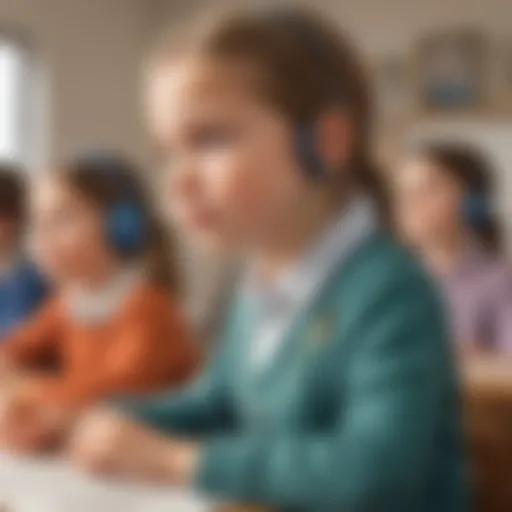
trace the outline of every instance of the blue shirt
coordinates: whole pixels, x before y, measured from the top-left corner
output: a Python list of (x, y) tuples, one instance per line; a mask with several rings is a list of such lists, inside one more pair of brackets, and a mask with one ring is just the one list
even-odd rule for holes
[(28, 316), (35, 311), (45, 297), (47, 292), (47, 288), (43, 279), (33, 266), (25, 260), (12, 267), (9, 272), (0, 276), (0, 338), (15, 327)]

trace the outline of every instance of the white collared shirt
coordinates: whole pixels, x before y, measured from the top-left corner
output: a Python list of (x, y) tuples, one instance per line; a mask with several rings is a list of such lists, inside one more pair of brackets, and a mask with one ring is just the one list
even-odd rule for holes
[(374, 205), (368, 198), (357, 198), (351, 202), (327, 229), (321, 233), (316, 242), (305, 253), (298, 263), (291, 270), (286, 272), (271, 284), (263, 287), (247, 281), (243, 293), (248, 294), (257, 305), (257, 319), (254, 331), (250, 365), (256, 371), (262, 370), (275, 357), (287, 331), (297, 315), (306, 307), (342, 260), (348, 257), (377, 227), (377, 217)]
[(102, 287), (94, 289), (88, 289), (84, 287), (77, 287), (67, 291), (64, 295), (63, 299), (68, 313), (73, 319), (82, 323), (92, 324), (96, 324), (104, 322), (112, 318), (127, 299), (135, 287), (139, 285), (146, 277), (146, 272), (144, 266), (140, 265), (129, 265), (122, 268), (111, 277)]

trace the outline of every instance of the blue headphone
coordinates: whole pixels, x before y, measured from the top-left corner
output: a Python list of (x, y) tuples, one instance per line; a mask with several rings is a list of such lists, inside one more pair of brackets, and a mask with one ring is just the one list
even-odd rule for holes
[(315, 122), (301, 123), (295, 127), (293, 143), (295, 148), (295, 152), (301, 166), (305, 171), (310, 179), (319, 180), (323, 178), (326, 174), (325, 163), (318, 151), (316, 145)]
[(112, 246), (120, 255), (135, 255), (143, 250), (147, 242), (147, 235), (148, 229), (146, 217), (143, 213), (140, 204), (139, 194), (131, 172), (131, 165), (117, 154), (103, 151), (88, 151), (77, 158), (78, 164), (96, 173), (100, 174), (112, 182), (112, 186), (119, 190), (119, 199), (107, 210), (105, 218), (105, 231), (108, 239)]
[(469, 191), (464, 199), (462, 207), (463, 208), (462, 215), (464, 219), (470, 227), (477, 229), (488, 223), (492, 216), (492, 206), (489, 198), (486, 194), (479, 191)]
[[(343, 95), (339, 85), (332, 80), (333, 72), (335, 66), (329, 50), (325, 48), (323, 43), (302, 19), (301, 16), (285, 8), (280, 9), (272, 9), (264, 15), (271, 23), (292, 33), (303, 46), (305, 50), (313, 61), (317, 64), (318, 72), (328, 78), (329, 96), (329, 104), (335, 105), (343, 102)], [(302, 121), (295, 127), (294, 140), (295, 151), (298, 159), (308, 178), (315, 181), (320, 180), (327, 174), (326, 165), (318, 151), (316, 140), (316, 119)]]
[(128, 255), (140, 253), (145, 246), (146, 238), (146, 223), (138, 206), (130, 200), (122, 200), (113, 206), (107, 214), (106, 223), (106, 229), (108, 237), (113, 246), (119, 253)]

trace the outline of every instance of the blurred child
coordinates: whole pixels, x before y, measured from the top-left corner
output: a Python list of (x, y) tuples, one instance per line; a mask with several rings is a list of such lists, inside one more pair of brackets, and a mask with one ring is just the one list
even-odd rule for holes
[(505, 256), (501, 240), (502, 231), (493, 209), (492, 200), (493, 193), (492, 170), (483, 156), (473, 147), (457, 144), (431, 143), (423, 146), (412, 152), (397, 175), (398, 223), (408, 242), (417, 250), (439, 281), (446, 296), (452, 319), (454, 337), (463, 352), (488, 351), (512, 352), (512, 274), (505, 262)]
[(218, 356), (195, 386), (178, 394), (124, 402), (124, 411), (146, 427), (101, 411), (90, 416), (77, 432), (70, 451), (78, 462), (99, 471), (173, 483), (184, 483), (229, 500), (259, 504), (274, 510), (343, 511), (465, 511), (457, 409), (447, 339), (437, 298), (419, 265), (394, 240), (385, 227), (385, 198), (374, 166), (370, 138), (372, 111), (358, 56), (340, 33), (325, 22), (293, 10), (225, 14), (174, 46), (167, 44), (152, 63), (149, 81), (149, 108), (151, 125), (165, 159), (172, 157), (172, 203), (178, 218), (196, 240), (246, 254), (248, 269), (228, 317), (225, 339)]
[(46, 295), (46, 287), (42, 278), (32, 265), (28, 262), (23, 253), (21, 241), (25, 218), (25, 197), (24, 184), (21, 174), (21, 170), (6, 164), (0, 164), (0, 343), (6, 334), (35, 310)]
[[(176, 281), (172, 260), (167, 257), (167, 240), (130, 166), (121, 158), (110, 154), (85, 156), (59, 166), (35, 182), (32, 194), (32, 232), (34, 250), (41, 268), (56, 283), (57, 297), (48, 301), (36, 317), (4, 340), (0, 355), (23, 376), (17, 382), (1, 417), (2, 435), (10, 435), (9, 442), (20, 448), (35, 448), (49, 436), (58, 434), (59, 425), (49, 424), (58, 418), (67, 419), (83, 406), (115, 394), (151, 392), (166, 386), (181, 384), (195, 367), (195, 352), (177, 305), (171, 297)], [(50, 360), (57, 367), (54, 373), (42, 373)]]

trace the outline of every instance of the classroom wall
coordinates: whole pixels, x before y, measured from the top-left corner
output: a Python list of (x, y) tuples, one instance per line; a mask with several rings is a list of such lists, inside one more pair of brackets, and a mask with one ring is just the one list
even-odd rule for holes
[(44, 95), (37, 108), (42, 108), (41, 123), (43, 138), (37, 146), (35, 162), (72, 151), (81, 143), (98, 141), (123, 149), (138, 159), (147, 159), (148, 150), (138, 111), (139, 102), (137, 77), (139, 62), (151, 33), (152, 19), (151, 0), (0, 0), (0, 27), (20, 37), (29, 44), (36, 57), (39, 84)]
[[(69, 152), (81, 142), (99, 140), (124, 149), (138, 158), (148, 159), (148, 147), (139, 111), (138, 75), (140, 63), (148, 44), (163, 25), (179, 25), (193, 12), (201, 7), (221, 5), (221, 0), (85, 0), (0, 0), (0, 28), (12, 30), (27, 39), (35, 51), (47, 82), (44, 115), (45, 140), (39, 146), (44, 156)], [(508, 15), (511, 0), (306, 0), (301, 3), (315, 5), (348, 27), (371, 60), (407, 52), (419, 33), (430, 28), (458, 25), (477, 25), (495, 39), (506, 39), (512, 31), (512, 17)]]
[[(296, 3), (313, 6), (328, 13), (331, 18), (335, 19), (351, 30), (354, 36), (369, 55), (374, 56), (396, 51), (405, 51), (422, 31), (431, 28), (450, 27), (454, 25), (474, 25), (482, 28), (494, 37), (509, 36), (512, 28), (512, 17), (508, 15), (511, 7), (510, 0), (295, 0), (283, 0), (287, 3)], [(212, 7), (223, 4), (225, 0), (191, 0), (187, 2), (180, 0), (155, 0), (152, 8), (158, 23), (167, 22), (179, 23), (182, 16), (204, 6)], [(237, 4), (245, 3), (254, 4), (255, 0), (238, 0)], [(275, 5), (283, 2), (274, 0)]]

